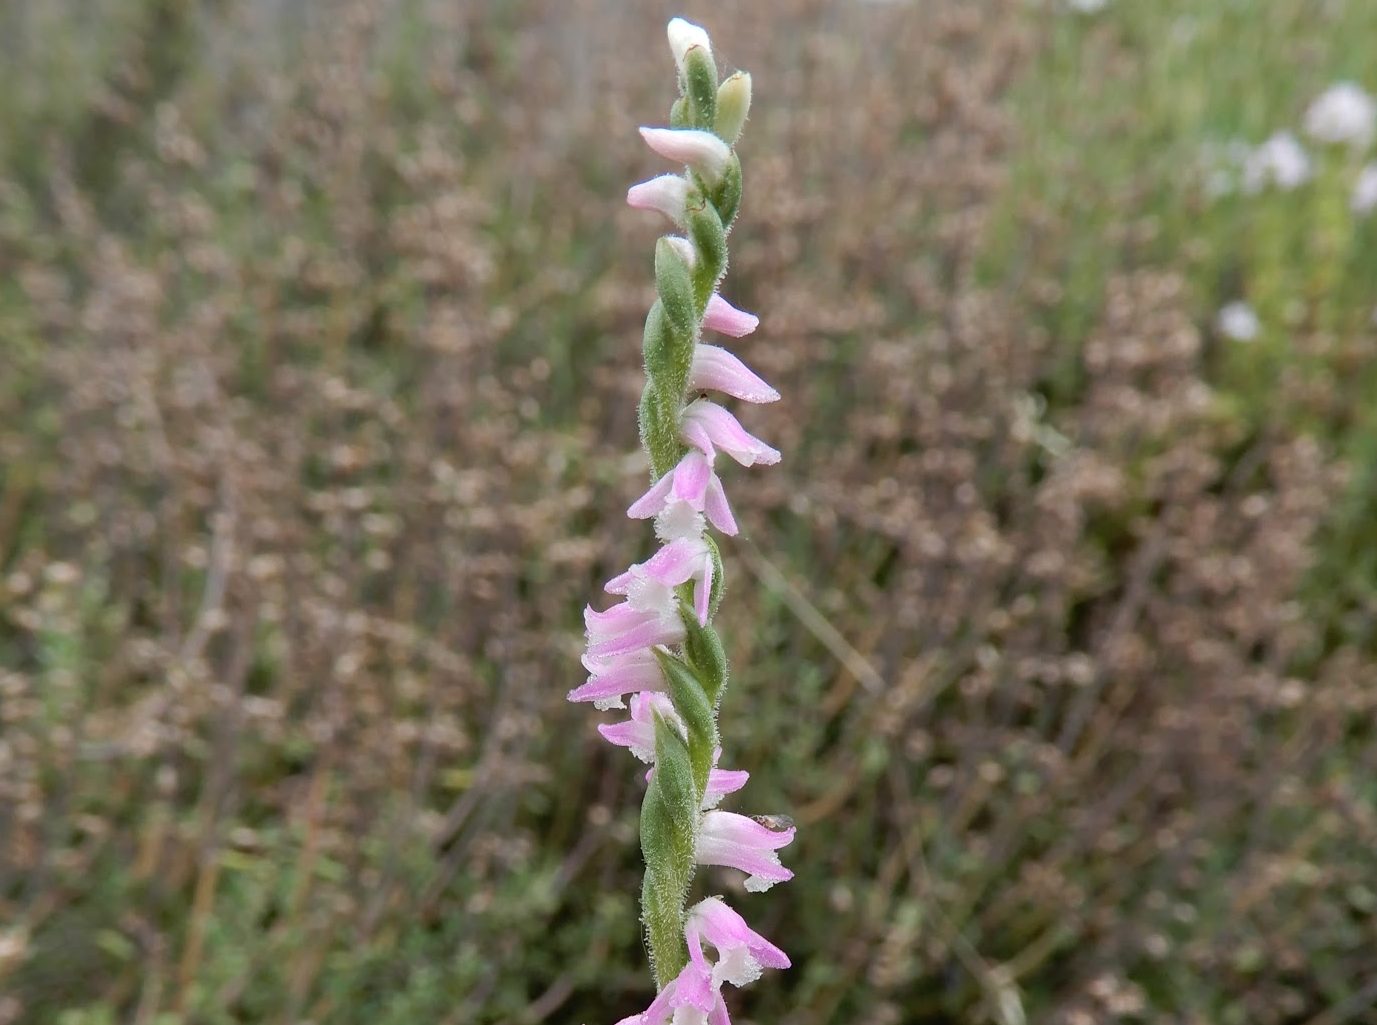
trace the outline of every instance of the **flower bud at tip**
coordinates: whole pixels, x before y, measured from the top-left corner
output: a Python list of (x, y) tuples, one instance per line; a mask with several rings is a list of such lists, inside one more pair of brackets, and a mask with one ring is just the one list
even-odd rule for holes
[(667, 38), (677, 66), (682, 74), (685, 69), (685, 61), (689, 50), (695, 46), (704, 48), (711, 55), (711, 46), (708, 34), (703, 28), (682, 18), (676, 17), (667, 24)]

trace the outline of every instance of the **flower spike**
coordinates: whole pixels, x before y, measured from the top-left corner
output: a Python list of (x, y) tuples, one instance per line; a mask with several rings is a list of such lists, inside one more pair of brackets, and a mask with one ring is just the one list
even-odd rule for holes
[(639, 407), (639, 426), (652, 483), (626, 510), (631, 519), (652, 519), (659, 548), (606, 582), (605, 591), (622, 600), (603, 610), (585, 609), (584, 682), (566, 695), (601, 710), (630, 707), (626, 720), (598, 725), (601, 736), (649, 764), (639, 830), (646, 874), (641, 894), (642, 919), (658, 992), (644, 1011), (618, 1025), (731, 1025), (723, 988), (749, 984), (767, 968), (787, 968), (790, 960), (716, 896), (688, 903), (698, 866), (721, 866), (745, 872), (747, 890), (764, 890), (793, 876), (778, 854), (795, 836), (788, 820), (717, 810), (722, 800), (747, 786), (749, 772), (720, 768), (719, 716), (729, 675), (727, 655), (714, 623), (723, 592), (723, 560), (711, 531), (732, 537), (739, 529), (717, 470), (719, 453), (746, 467), (779, 463), (780, 452), (749, 432), (728, 408), (703, 393), (752, 404), (778, 401), (779, 393), (727, 349), (701, 341), (705, 331), (739, 339), (757, 330), (759, 318), (733, 306), (717, 292), (727, 268), (727, 243), (741, 200), (742, 170), (734, 148), (751, 107), (751, 78), (741, 71), (720, 82), (710, 41), (703, 28), (676, 17), (666, 28), (680, 89), (665, 127), (640, 129), (650, 149), (689, 168), (631, 186), (628, 205), (661, 213), (679, 228), (656, 243), (654, 266), (657, 297), (646, 318), (642, 342), (646, 380)]

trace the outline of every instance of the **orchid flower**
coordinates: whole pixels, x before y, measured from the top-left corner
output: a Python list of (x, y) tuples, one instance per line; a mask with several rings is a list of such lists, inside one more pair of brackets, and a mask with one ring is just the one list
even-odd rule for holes
[(713, 981), (718, 984), (726, 982), (739, 987), (754, 981), (760, 976), (763, 968), (788, 968), (791, 964), (786, 954), (759, 934), (750, 929), (745, 920), (718, 897), (709, 897), (693, 907), (688, 913), (685, 929), (691, 962), (702, 967), (708, 966), (702, 945), (705, 941), (717, 951), (718, 961), (711, 969)]
[(684, 724), (668, 696), (654, 692), (641, 692), (632, 696), (630, 718), (620, 723), (599, 725), (598, 729), (600, 734), (612, 744), (628, 748), (634, 756), (644, 762), (653, 763), (655, 759), (655, 716), (659, 716), (682, 734), (686, 731)]
[(710, 330), (736, 338), (744, 337), (754, 332), (759, 322), (758, 318), (733, 306), (718, 294), (714, 293), (708, 301), (703, 322), (704, 329)]
[(745, 888), (752, 892), (763, 892), (775, 884), (792, 878), (793, 873), (782, 866), (777, 851), (792, 841), (795, 831), (792, 825), (777, 831), (749, 817), (728, 812), (714, 810), (704, 814), (696, 848), (696, 858), (699, 864), (732, 867), (746, 872)]

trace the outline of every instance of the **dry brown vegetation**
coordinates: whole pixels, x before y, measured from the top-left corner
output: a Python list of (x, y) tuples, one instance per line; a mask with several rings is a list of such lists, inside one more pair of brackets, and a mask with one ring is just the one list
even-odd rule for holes
[[(642, 1004), (647, 986), (636, 921), (638, 776), (563, 696), (579, 680), (580, 607), (647, 542), (622, 514), (645, 480), (634, 452), (640, 321), (651, 295), (650, 223), (619, 206), (623, 188), (650, 170), (632, 127), (659, 116), (670, 80), (659, 4), (615, 17), (616, 3), (319, 4), (300, 22), (274, 9), (127, 0), (101, 74), (52, 109), (14, 104), (0, 205), (0, 724), (0, 1022), (612, 1022)], [(1096, 1022), (1342, 1022), (1372, 1013), (1375, 659), (1304, 604), (1318, 534), (1346, 483), (1336, 445), (1305, 416), (1235, 416), (1187, 263), (1143, 258), (1155, 221), (1127, 209), (1083, 336), (1065, 335), (1061, 211), (1010, 184), (1024, 147), (1012, 99), (1050, 43), (1017, 0), (880, 5), (777, 0), (693, 9), (758, 86), (744, 147), (748, 198), (735, 238), (731, 298), (764, 322), (742, 352), (786, 397), (751, 421), (786, 457), (777, 472), (727, 481), (747, 538), (725, 550), (730, 586), (720, 621), (736, 671), (723, 722), (730, 761), (752, 769), (751, 800), (799, 819), (786, 896), (741, 905), (794, 956), (796, 968), (742, 994), (739, 1020), (793, 1023), (997, 1021)], [(1274, 408), (1313, 410), (1308, 381), (1283, 377)], [(986, 260), (994, 237), (1017, 240), (998, 274)]]

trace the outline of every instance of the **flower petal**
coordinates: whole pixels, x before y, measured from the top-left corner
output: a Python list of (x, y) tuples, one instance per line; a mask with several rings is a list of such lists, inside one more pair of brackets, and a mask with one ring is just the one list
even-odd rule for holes
[(642, 127), (639, 132), (649, 147), (661, 156), (690, 166), (710, 184), (719, 182), (731, 159), (731, 148), (712, 132), (696, 129), (651, 128)]
[(690, 185), (682, 176), (666, 174), (634, 185), (627, 192), (627, 204), (633, 208), (658, 211), (678, 224), (683, 224)]
[(779, 400), (780, 394), (727, 349), (701, 342), (695, 349), (688, 384), (690, 390), (715, 390), (750, 403), (767, 403)]
[(737, 309), (715, 292), (707, 303), (702, 324), (704, 329), (739, 338), (750, 334), (758, 327), (759, 319), (754, 315)]

